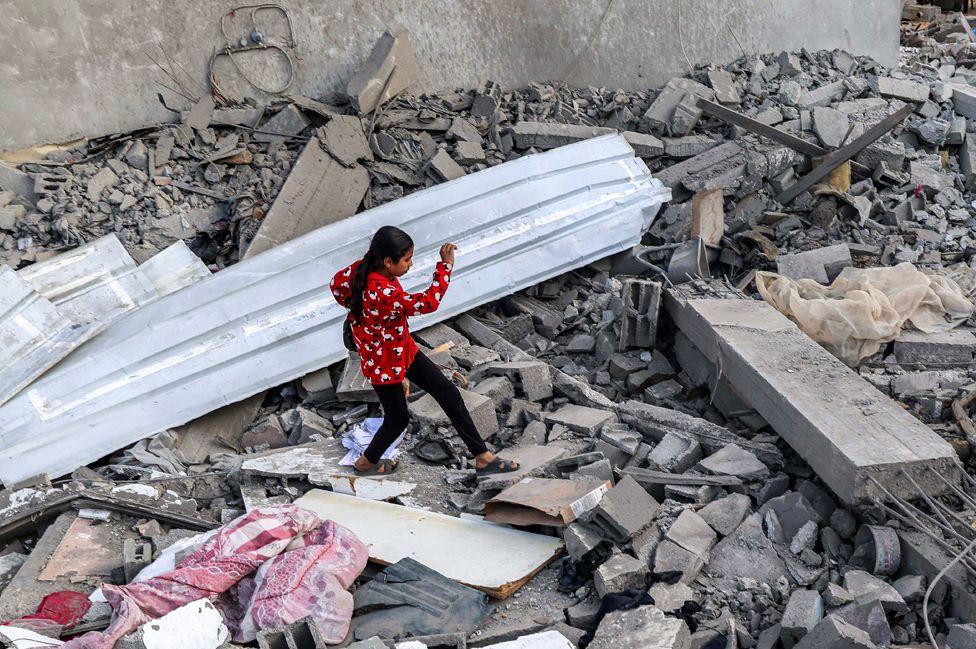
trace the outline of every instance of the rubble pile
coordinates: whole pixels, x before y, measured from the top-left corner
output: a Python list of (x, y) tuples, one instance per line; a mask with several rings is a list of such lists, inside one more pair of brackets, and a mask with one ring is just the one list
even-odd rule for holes
[[(458, 385), (477, 429), (493, 451), (522, 465), (515, 473), (479, 476), (449, 420), (429, 394), (410, 394), (411, 428), (395, 450), (402, 466), (385, 479), (358, 478), (349, 466), (382, 416), (356, 356), (157, 435), (54, 481), (43, 475), (0, 492), (0, 615), (13, 626), (54, 639), (110, 628), (114, 607), (97, 597), (58, 617), (37, 606), (45, 598), (145, 582), (199, 550), (206, 534), (294, 503), (351, 533), (375, 562), (350, 586), (350, 647), (614, 647), (876, 648), (927, 642), (926, 618), (941, 646), (970, 647), (976, 637), (972, 560), (948, 561), (968, 544), (973, 512), (976, 376), (974, 241), (976, 84), (965, 23), (928, 6), (904, 5), (903, 64), (896, 71), (841, 50), (751, 55), (721, 67), (702, 67), (647, 93), (537, 83), (512, 91), (486, 81), (478, 89), (412, 96), (408, 91), (412, 54), (405, 32), (387, 33), (342, 96), (323, 102), (293, 95), (270, 106), (218, 106), (210, 96), (199, 99), (172, 124), (93, 140), (0, 172), (0, 262), (21, 269), (112, 232), (138, 263), (181, 239), (215, 272), (313, 230), (415, 192), (535, 153), (618, 131), (671, 194), (671, 200), (634, 248), (565, 273), (414, 333), (419, 346)], [(923, 331), (909, 310), (882, 335), (850, 334), (869, 343), (869, 352), (847, 357), (763, 292), (772, 277), (798, 282), (794, 308), (819, 285), (848, 281), (889, 308), (896, 298), (854, 280), (857, 272), (908, 264), (944, 292), (912, 303), (947, 321)], [(151, 646), (160, 629), (198, 628), (194, 646), (229, 646), (229, 615), (254, 594), (231, 590), (176, 608), (120, 640), (119, 646)], [(258, 647), (324, 647), (322, 622), (313, 615), (251, 634)]]

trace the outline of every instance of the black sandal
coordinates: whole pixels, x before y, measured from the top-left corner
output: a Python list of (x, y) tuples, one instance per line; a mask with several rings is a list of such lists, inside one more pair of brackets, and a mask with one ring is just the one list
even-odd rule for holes
[(476, 469), (476, 476), (485, 476), (513, 472), (518, 470), (520, 466), (517, 462), (506, 460), (496, 456), (495, 458), (483, 467)]
[(384, 476), (392, 474), (397, 470), (399, 463), (397, 460), (380, 459), (380, 461), (368, 469), (362, 470), (354, 467), (354, 469), (359, 476)]

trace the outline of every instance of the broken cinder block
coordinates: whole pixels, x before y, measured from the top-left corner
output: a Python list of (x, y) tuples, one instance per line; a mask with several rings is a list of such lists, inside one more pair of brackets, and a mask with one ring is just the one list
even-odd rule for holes
[(354, 108), (361, 114), (368, 114), (387, 101), (407, 88), (417, 78), (418, 68), (409, 33), (406, 29), (399, 28), (384, 33), (378, 40), (364, 64), (350, 79), (346, 87), (346, 92)]
[(607, 537), (619, 543), (625, 543), (650, 524), (660, 505), (631, 476), (626, 476), (605, 494), (600, 502), (591, 512), (592, 522), (605, 532)]

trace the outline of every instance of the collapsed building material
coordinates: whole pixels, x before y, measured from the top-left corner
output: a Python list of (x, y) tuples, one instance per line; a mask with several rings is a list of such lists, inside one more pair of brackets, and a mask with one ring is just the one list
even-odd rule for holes
[[(409, 557), (449, 578), (499, 598), (506, 598), (520, 588), (526, 581), (562, 553), (562, 542), (557, 539), (479, 521), (470, 520), (318, 490), (312, 490), (295, 503), (350, 529), (368, 546), (371, 560), (384, 564), (392, 564)], [(472, 555), (470, 548), (479, 548), (479, 553)]]
[[(417, 249), (415, 275), (407, 289), (425, 285), (440, 242), (451, 240), (459, 243), (461, 260), (452, 280), (460, 288), (447, 293), (439, 311), (419, 319), (418, 328), (452, 317), (475, 306), (633, 246), (668, 195), (620, 136), (607, 136), (523, 158), (416, 193), (320, 229), (236, 265), (139, 310), (113, 326), (0, 409), (1, 477), (6, 484), (46, 471), (52, 478), (133, 442), (346, 357), (339, 332), (345, 313), (323, 290), (324, 276), (354, 260), (378, 226), (394, 220), (424, 243)], [(150, 391), (153, 399), (139, 398)]]
[(895, 496), (918, 497), (911, 480), (934, 493), (945, 489), (945, 484), (933, 476), (932, 470), (950, 480), (959, 480), (955, 451), (945, 441), (805, 335), (791, 321), (764, 302), (742, 299), (691, 299), (669, 290), (664, 302), (679, 328), (705, 355), (718, 359), (728, 378), (749, 395), (753, 406), (810, 465), (841, 500), (853, 504), (884, 495), (878, 484)]
[(346, 87), (346, 92), (354, 108), (361, 114), (369, 114), (390, 99), (402, 92), (415, 81), (419, 71), (409, 32), (401, 28), (385, 32), (377, 41), (364, 64), (349, 80)]
[(826, 156), (810, 173), (791, 185), (777, 196), (775, 200), (786, 206), (802, 193), (825, 178), (838, 167), (852, 158), (895, 127), (914, 111), (915, 106), (909, 103), (873, 126), (852, 142)]
[(634, 278), (625, 278), (622, 284), (621, 295), (623, 304), (619, 348), (622, 351), (629, 348), (653, 348), (656, 340), (657, 322), (661, 296), (661, 283)]
[(245, 259), (299, 237), (314, 230), (355, 214), (369, 186), (369, 174), (365, 168), (357, 164), (346, 166), (324, 148), (318, 138), (312, 136), (296, 161), (285, 183), (244, 254)]

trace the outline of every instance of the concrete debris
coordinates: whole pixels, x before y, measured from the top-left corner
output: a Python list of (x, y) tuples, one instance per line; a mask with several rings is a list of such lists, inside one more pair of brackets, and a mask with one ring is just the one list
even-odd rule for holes
[[(910, 3), (904, 6), (902, 65), (896, 70), (842, 50), (749, 54), (734, 62), (702, 65), (650, 92), (542, 83), (511, 89), (489, 80), (475, 88), (420, 93), (424, 77), (406, 30), (386, 32), (340, 94), (328, 102), (287, 94), (264, 106), (215, 95), (194, 100), (176, 123), (59, 146), (28, 163), (0, 165), (0, 273), (0, 333), (10, 358), (0, 382), (5, 491), (0, 492), (0, 611), (7, 619), (32, 612), (43, 594), (128, 582), (169, 547), (182, 559), (193, 535), (262, 506), (295, 502), (350, 529), (379, 566), (356, 584), (352, 648), (570, 647), (595, 630), (591, 647), (746, 647), (796, 649), (904, 646), (927, 641), (921, 604), (929, 584), (971, 537), (969, 512), (953, 499), (931, 500), (961, 524), (946, 527), (891, 502), (960, 491), (976, 457), (972, 409), (976, 324), (918, 323), (852, 369), (751, 296), (759, 270), (827, 285), (848, 268), (882, 268), (910, 261), (969, 301), (976, 297), (972, 263), (976, 169), (974, 45), (957, 14)], [(489, 450), (522, 466), (509, 474), (481, 475), (439, 405), (417, 385), (408, 398), (411, 416), (394, 476), (366, 480), (342, 464), (344, 435), (377, 412), (376, 395), (354, 356), (338, 346), (342, 310), (322, 297), (323, 276), (354, 259), (378, 224), (402, 225), (417, 241), (417, 271), (402, 279), (414, 291), (441, 240), (461, 241), (455, 281), (466, 286), (412, 332), (425, 351), (457, 385)], [(940, 646), (969, 646), (976, 609), (966, 559), (936, 581), (927, 609)], [(175, 637), (188, 646), (220, 646), (227, 631), (218, 615), (205, 624), (154, 622), (119, 643), (142, 648)], [(259, 647), (321, 647), (313, 621), (260, 632)], [(108, 233), (123, 254), (101, 268), (80, 264)], [(649, 592), (655, 605), (598, 613), (622, 591)], [(104, 607), (78, 628), (108, 623)]]

